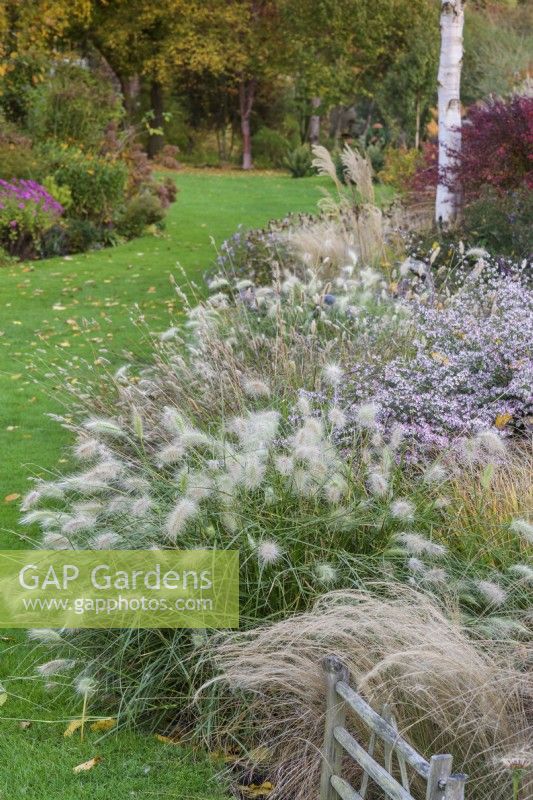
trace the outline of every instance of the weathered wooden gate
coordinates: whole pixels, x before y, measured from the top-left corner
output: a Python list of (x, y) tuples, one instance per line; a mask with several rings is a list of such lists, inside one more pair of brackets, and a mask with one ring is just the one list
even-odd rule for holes
[[(429, 763), (404, 739), (399, 735), (392, 713), (386, 706), (380, 716), (348, 685), (348, 670), (336, 656), (328, 656), (323, 661), (326, 683), (326, 709), (325, 732), (320, 790), (320, 800), (365, 800), (370, 779), (380, 787), (385, 797), (394, 800), (414, 800), (410, 790), (408, 766), (424, 780), (426, 785), (425, 800), (464, 800), (465, 774), (452, 774), (452, 756), (445, 754), (432, 756)], [(368, 727), (371, 732), (368, 750), (364, 749), (345, 727), (346, 712), (349, 707)], [(342, 759), (345, 752), (364, 770), (360, 788), (357, 792), (342, 776)], [(375, 745), (378, 738), (383, 742), (384, 766), (373, 759)], [(401, 783), (392, 776), (392, 763), (393, 755), (397, 757)]]

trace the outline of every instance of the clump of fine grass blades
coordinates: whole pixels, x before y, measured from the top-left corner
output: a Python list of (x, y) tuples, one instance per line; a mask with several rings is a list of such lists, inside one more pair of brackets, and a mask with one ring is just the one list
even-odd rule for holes
[[(39, 543), (48, 548), (238, 548), (241, 556), (241, 620), (245, 627), (308, 610), (325, 590), (359, 587), (386, 577), (414, 585), (445, 602), (449, 592), (460, 597), (460, 614), (486, 635), (524, 639), (529, 635), (531, 586), (527, 571), (528, 538), (512, 527), (515, 517), (527, 523), (525, 497), (499, 516), (493, 525), (503, 543), (496, 558), (474, 559), (453, 522), (456, 509), (469, 516), (467, 537), (481, 536), (489, 512), (481, 497), (468, 504), (457, 502), (458, 486), (487, 486), (487, 470), (495, 477), (503, 468), (511, 482), (514, 463), (500, 434), (488, 431), (414, 462), (402, 425), (380, 425), (380, 406), (374, 400), (345, 407), (341, 390), (347, 361), (379, 352), (382, 358), (409, 348), (409, 311), (390, 296), (380, 272), (349, 266), (332, 279), (307, 268), (295, 273), (275, 268), (271, 286), (216, 284), (209, 299), (190, 306), (179, 286), (187, 317), (182, 330), (173, 327), (154, 338), (152, 362), (142, 367), (130, 362), (108, 379), (114, 390), (103, 397), (89, 390), (75, 396), (75, 410), (64, 423), (78, 436), (72, 452), (80, 468), (52, 481), (38, 481), (24, 501), (23, 523), (42, 529)], [(63, 657), (76, 660), (71, 672), (95, 680), (94, 700), (105, 697), (131, 720), (149, 719), (152, 726), (175, 715), (189, 693), (200, 642), (185, 631), (75, 631), (62, 634)]]
[[(322, 597), (311, 611), (271, 625), (262, 625), (247, 632), (222, 635), (212, 641), (210, 650), (220, 674), (200, 690), (196, 699), (205, 703), (206, 741), (212, 746), (237, 747), (251, 766), (261, 752), (266, 763), (261, 766), (276, 786), (275, 797), (301, 799), (316, 796), (321, 764), (319, 754), (324, 732), (325, 693), (321, 659), (330, 653), (340, 657), (349, 669), (351, 683), (377, 711), (386, 704), (392, 707), (400, 732), (426, 757), (446, 751), (453, 755), (455, 769), (469, 773), (468, 797), (489, 800), (511, 797), (511, 779), (505, 765), (511, 754), (529, 752), (533, 746), (531, 708), (533, 687), (528, 667), (532, 654), (530, 647), (517, 650), (507, 644), (470, 637), (451, 607), (447, 612), (422, 594), (389, 584), (374, 587), (374, 592), (336, 591)], [(369, 732), (353, 713), (348, 714), (347, 726), (361, 743), (368, 743)], [(357, 785), (357, 770), (347, 757), (344, 763), (345, 775)], [(523, 775), (524, 798), (533, 787), (532, 773)]]

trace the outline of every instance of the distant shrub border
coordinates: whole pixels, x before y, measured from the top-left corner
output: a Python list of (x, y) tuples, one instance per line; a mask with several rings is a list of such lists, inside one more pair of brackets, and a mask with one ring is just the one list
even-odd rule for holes
[(9, 255), (24, 258), (39, 257), (44, 234), (60, 219), (64, 212), (63, 206), (37, 182), (29, 180), (16, 180), (11, 182), (0, 180), (0, 244)]

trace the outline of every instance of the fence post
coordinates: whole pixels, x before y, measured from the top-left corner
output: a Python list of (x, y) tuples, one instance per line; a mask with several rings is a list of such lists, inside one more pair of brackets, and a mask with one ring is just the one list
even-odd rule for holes
[(336, 656), (326, 656), (322, 662), (326, 686), (325, 732), (322, 754), (322, 766), (320, 786), (320, 800), (336, 800), (336, 793), (331, 783), (331, 776), (341, 777), (342, 748), (336, 741), (333, 735), (334, 729), (339, 726), (344, 726), (346, 709), (344, 700), (339, 697), (336, 691), (336, 686), (339, 681), (348, 681), (348, 671), (344, 664)]
[(435, 755), (431, 757), (427, 786), (426, 800), (444, 800), (446, 787), (452, 768), (452, 755), (442, 754), (444, 755)]
[(465, 785), (467, 778), (466, 774), (458, 773), (449, 776), (446, 783), (445, 792), (445, 800), (464, 800)]

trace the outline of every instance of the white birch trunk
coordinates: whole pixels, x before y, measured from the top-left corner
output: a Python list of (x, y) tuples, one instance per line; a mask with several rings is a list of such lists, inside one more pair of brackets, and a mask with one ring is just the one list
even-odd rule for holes
[(459, 210), (461, 193), (460, 187), (449, 187), (443, 180), (442, 174), (454, 165), (455, 154), (461, 149), (461, 138), (460, 83), (463, 53), (464, 0), (441, 0), (441, 15), (440, 19), (441, 35), (441, 45), (438, 75), (438, 119), (439, 135), (438, 164), (439, 174), (436, 199), (436, 220), (444, 226), (454, 221)]

